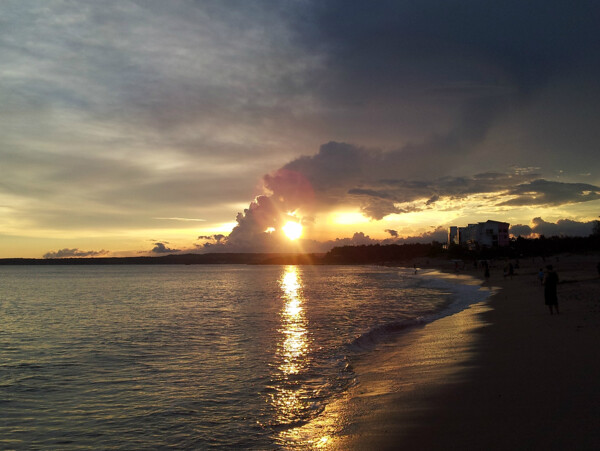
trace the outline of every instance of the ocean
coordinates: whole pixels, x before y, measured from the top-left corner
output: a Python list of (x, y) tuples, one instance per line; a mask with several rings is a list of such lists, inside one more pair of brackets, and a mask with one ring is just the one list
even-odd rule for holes
[(294, 436), (293, 430), (317, 419), (325, 407), (361, 380), (353, 371), (353, 364), (381, 343), (480, 301), (490, 294), (475, 284), (458, 283), (426, 272), (375, 266), (266, 266), (210, 265), (124, 266), (0, 266), (0, 449), (154, 449), (171, 447), (181, 449), (234, 448), (253, 449), (305, 448), (311, 444), (311, 438)]

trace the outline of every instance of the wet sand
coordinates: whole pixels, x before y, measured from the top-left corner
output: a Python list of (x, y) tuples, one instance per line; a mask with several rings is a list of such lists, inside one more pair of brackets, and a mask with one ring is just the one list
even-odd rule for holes
[[(503, 278), (502, 262), (492, 269), (489, 285), (502, 288), (490, 300), (421, 328), (402, 338), (401, 346), (386, 344), (356, 365), (359, 383), (345, 398), (336, 403), (323, 416), (330, 425), (345, 424), (341, 431), (325, 424), (320, 433), (325, 448), (366, 450), (379, 449), (435, 450), (440, 449), (600, 449), (600, 282), (596, 268), (599, 256), (563, 256), (546, 260), (545, 264), (553, 263), (561, 281), (558, 288), (560, 315), (551, 315), (543, 300), (543, 290), (537, 277), (541, 259), (521, 261), (514, 278)], [(471, 269), (473, 275), (482, 275)]]

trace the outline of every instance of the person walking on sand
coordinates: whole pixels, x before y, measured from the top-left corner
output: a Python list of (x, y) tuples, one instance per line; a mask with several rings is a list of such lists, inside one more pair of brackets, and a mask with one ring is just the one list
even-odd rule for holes
[(543, 268), (540, 268), (538, 273), (538, 277), (541, 285), (543, 286), (544, 284), (544, 277), (545, 277)]
[(544, 282), (544, 290), (545, 304), (548, 305), (551, 316), (553, 313), (553, 306), (556, 310), (556, 313), (559, 314), (557, 295), (558, 275), (553, 269), (553, 265), (547, 265), (547, 271), (546, 276)]

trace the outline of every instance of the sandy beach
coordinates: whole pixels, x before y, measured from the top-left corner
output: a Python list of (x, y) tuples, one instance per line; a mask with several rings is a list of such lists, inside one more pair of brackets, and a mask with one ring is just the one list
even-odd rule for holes
[[(490, 300), (411, 332), (400, 345), (387, 343), (355, 367), (360, 382), (346, 399), (334, 404), (324, 416), (322, 445), (332, 449), (545, 449), (600, 449), (600, 363), (597, 347), (600, 342), (600, 281), (596, 267), (599, 255), (563, 256), (545, 259), (522, 260), (513, 278), (503, 276), (503, 262), (496, 262), (485, 286), (499, 288)], [(547, 264), (553, 265), (561, 281), (558, 288), (560, 315), (551, 315), (544, 304), (543, 289), (537, 276), (539, 268)], [(327, 423), (334, 424), (342, 417), (348, 425), (327, 438)], [(482, 277), (480, 271), (468, 268), (460, 272)]]

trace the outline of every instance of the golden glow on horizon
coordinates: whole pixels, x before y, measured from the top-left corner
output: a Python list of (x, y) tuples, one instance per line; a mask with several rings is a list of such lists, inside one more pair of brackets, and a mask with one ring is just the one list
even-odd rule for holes
[(230, 233), (237, 224), (237, 222), (226, 222), (228, 223), (223, 223), (218, 225), (214, 230), (221, 233)]
[[(45, 253), (67, 248), (85, 251), (109, 251), (108, 256), (133, 256), (150, 252), (155, 242), (169, 243), (168, 248), (187, 250), (193, 250), (199, 235), (229, 234), (238, 223), (234, 221), (224, 223), (210, 222), (179, 221), (176, 227), (166, 227), (165, 221), (156, 220), (148, 221), (141, 227), (112, 226), (107, 228), (100, 223), (96, 226), (62, 227), (58, 224), (40, 224), (26, 217), (15, 214), (17, 208), (10, 205), (9, 199), (0, 195), (0, 202), (5, 201), (0, 210), (0, 258), (41, 258)], [(499, 206), (498, 193), (473, 194), (463, 199), (442, 198), (432, 206), (420, 205), (424, 210), (400, 214), (391, 214), (380, 220), (371, 220), (352, 208), (316, 213), (310, 225), (302, 227), (301, 237), (311, 240), (326, 241), (353, 237), (354, 233), (361, 232), (375, 239), (383, 239), (391, 237), (386, 229), (397, 230), (399, 237), (416, 236), (433, 231), (436, 227), (474, 222), (487, 219), (504, 220), (513, 225), (519, 224), (530, 225), (533, 218), (540, 217), (545, 221), (555, 223), (562, 218), (580, 222), (587, 222), (597, 219), (600, 200), (548, 207), (540, 206)], [(298, 246), (303, 241), (296, 239), (288, 241), (288, 245)], [(292, 223), (295, 218), (284, 215)], [(507, 195), (503, 200), (511, 200)]]
[(282, 228), (282, 230), (288, 239), (293, 240), (299, 239), (302, 234), (303, 226), (297, 222), (293, 221), (288, 221)]
[(330, 222), (337, 224), (348, 225), (361, 224), (370, 222), (369, 218), (365, 217), (362, 213), (358, 212), (334, 212), (329, 215), (327, 219), (329, 223)]

